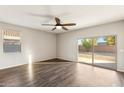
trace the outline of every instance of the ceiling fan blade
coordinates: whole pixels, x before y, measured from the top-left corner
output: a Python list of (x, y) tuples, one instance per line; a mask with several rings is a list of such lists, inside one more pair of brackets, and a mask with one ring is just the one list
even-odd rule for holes
[(56, 28), (55, 26), (51, 31), (55, 30)]
[(63, 26), (75, 26), (77, 24), (75, 23), (69, 23), (65, 24), (60, 24)]
[(56, 17), (55, 16), (55, 20), (57, 24), (60, 24), (60, 19)]
[(41, 24), (44, 26), (55, 26), (55, 24)]
[(62, 26), (62, 29), (67, 30), (68, 30), (66, 27)]

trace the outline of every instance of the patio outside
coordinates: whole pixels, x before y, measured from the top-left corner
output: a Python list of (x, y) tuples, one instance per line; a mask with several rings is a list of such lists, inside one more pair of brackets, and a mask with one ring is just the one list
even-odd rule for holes
[(82, 39), (78, 40), (78, 52), (79, 50), (78, 57), (78, 61), (81, 62), (90, 63), (90, 65), (93, 61), (95, 65), (96, 64), (99, 65), (103, 64), (101, 65), (105, 64), (105, 65), (109, 64), (113, 64), (115, 65), (116, 61), (115, 63), (116, 58), (115, 55), (116, 57), (116, 53), (115, 49), (116, 51), (115, 40), (115, 36), (108, 36), (106, 37), (102, 37), (92, 38)]
[[(97, 63), (115, 63), (115, 55), (112, 53), (94, 53), (94, 62)], [(79, 53), (78, 60), (79, 62), (83, 62), (92, 63), (92, 53), (88, 53), (87, 52), (83, 53)]]

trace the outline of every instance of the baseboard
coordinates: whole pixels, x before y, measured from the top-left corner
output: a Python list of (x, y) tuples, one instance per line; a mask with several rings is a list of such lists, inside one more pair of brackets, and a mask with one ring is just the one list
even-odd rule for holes
[(28, 65), (28, 63), (25, 63), (21, 64), (10, 66), (5, 67), (1, 68), (0, 67), (0, 71), (7, 69), (17, 68), (21, 66)]
[(45, 60), (43, 61), (39, 61), (42, 62), (73, 62), (68, 60), (58, 58), (54, 58), (52, 59)]
[(118, 72), (124, 72), (124, 70), (117, 69)]
[[(32, 63), (45, 62), (73, 62), (71, 61), (62, 59), (56, 58), (52, 58), (54, 59), (43, 60), (45, 61), (32, 62)], [(28, 63), (22, 63), (24, 64), (15, 65), (2, 68), (0, 68), (0, 71), (5, 69), (16, 68), (17, 68), (24, 65), (28, 65)]]

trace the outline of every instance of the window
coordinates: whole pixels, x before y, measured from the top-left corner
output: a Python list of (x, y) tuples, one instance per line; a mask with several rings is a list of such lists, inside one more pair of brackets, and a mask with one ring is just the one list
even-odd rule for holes
[(20, 38), (21, 40), (20, 36), (20, 33), (16, 31), (4, 31), (3, 34), (3, 52), (7, 53), (20, 52), (21, 52), (21, 45)]

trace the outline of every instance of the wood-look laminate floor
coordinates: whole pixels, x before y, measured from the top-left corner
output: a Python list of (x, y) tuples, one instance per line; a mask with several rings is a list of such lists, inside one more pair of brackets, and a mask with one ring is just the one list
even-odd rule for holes
[(122, 73), (110, 70), (92, 66), (80, 63), (68, 62), (37, 62), (37, 63), (26, 65), (24, 65), (16, 67), (3, 70), (0, 70), (0, 86), (3, 87), (7, 86), (8, 87), (87, 87), (96, 86), (100, 87), (101, 86), (105, 87), (110, 86), (124, 86), (124, 74)]

